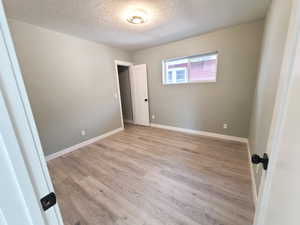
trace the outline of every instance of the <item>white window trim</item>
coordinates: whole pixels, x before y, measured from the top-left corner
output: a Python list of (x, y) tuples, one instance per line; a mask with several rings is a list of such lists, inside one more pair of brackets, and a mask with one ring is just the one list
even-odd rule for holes
[[(165, 85), (175, 85), (188, 84), (205, 83), (213, 83), (217, 82), (217, 80), (219, 69), (219, 52), (217, 51), (213, 51), (211, 52), (198, 54), (196, 55), (180, 57), (168, 59), (162, 60), (162, 84)], [(200, 57), (198, 56), (213, 55), (211, 54), (216, 54), (217, 56), (217, 60), (216, 58), (217, 64), (217, 69), (215, 79), (211, 80), (210, 80), (190, 81), (177, 83), (168, 83), (166, 73), (167, 72), (166, 67), (166, 62), (172, 60), (178, 60), (187, 58)], [(190, 74), (187, 74), (187, 79), (189, 75)]]

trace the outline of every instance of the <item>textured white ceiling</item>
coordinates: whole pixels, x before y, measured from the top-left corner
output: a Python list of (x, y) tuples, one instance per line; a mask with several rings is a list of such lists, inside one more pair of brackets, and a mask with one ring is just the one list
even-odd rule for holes
[[(135, 50), (165, 43), (172, 41), (181, 39), (220, 28), (256, 20), (264, 17), (265, 15), (269, 0), (3, 0), (7, 11), (8, 17), (50, 29), (80, 37), (86, 39), (107, 44), (129, 50)], [(145, 10), (150, 14), (151, 18), (147, 24), (139, 25), (128, 24), (123, 17), (126, 12), (133, 8), (141, 8)]]

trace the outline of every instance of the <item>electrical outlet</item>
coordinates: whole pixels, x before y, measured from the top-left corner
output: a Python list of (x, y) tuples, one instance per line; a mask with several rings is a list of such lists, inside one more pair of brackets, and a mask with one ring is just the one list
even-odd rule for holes
[(223, 129), (228, 129), (228, 124), (224, 123), (223, 125)]
[(155, 115), (153, 113), (152, 118), (152, 120), (155, 120)]
[(85, 130), (81, 130), (81, 136), (85, 136), (86, 135), (86, 131)]

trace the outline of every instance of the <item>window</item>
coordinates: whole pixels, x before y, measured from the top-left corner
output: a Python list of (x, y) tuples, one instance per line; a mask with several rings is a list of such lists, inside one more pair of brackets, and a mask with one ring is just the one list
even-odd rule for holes
[(218, 53), (209, 53), (211, 54), (200, 55), (181, 58), (165, 60), (163, 62), (163, 84), (178, 84), (182, 83), (205, 82), (216, 82), (217, 69), (218, 59)]
[(182, 68), (178, 67), (180, 68), (170, 68), (168, 71), (167, 79), (167, 83), (182, 83), (187, 82), (187, 68), (183, 67)]

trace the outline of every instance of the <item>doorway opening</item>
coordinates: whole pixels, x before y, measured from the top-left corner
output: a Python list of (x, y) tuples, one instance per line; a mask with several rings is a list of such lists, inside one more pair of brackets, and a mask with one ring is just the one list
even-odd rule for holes
[(119, 86), (119, 92), (121, 104), (121, 111), (124, 125), (127, 124), (132, 124), (134, 123), (132, 101), (132, 94), (130, 78), (130, 68), (129, 66), (121, 65), (117, 65), (118, 78)]
[(150, 126), (149, 105), (148, 95), (147, 74), (147, 69), (146, 64), (134, 65), (132, 63), (120, 61), (115, 61), (116, 81), (117, 91), (119, 102), (122, 127), (124, 128), (124, 123), (146, 126)]

